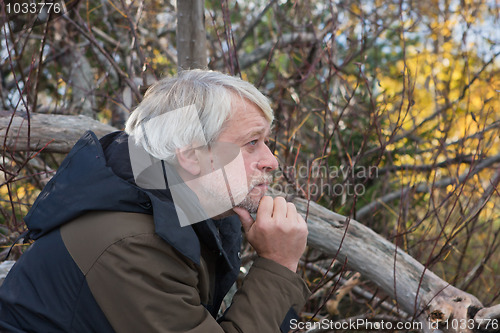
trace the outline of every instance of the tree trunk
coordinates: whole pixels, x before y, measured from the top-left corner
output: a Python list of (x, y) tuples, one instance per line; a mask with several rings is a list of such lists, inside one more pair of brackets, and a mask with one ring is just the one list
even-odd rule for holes
[(183, 69), (206, 68), (207, 64), (206, 34), (205, 29), (204, 4), (204, 0), (177, 0), (177, 40), (178, 66), (179, 70)]

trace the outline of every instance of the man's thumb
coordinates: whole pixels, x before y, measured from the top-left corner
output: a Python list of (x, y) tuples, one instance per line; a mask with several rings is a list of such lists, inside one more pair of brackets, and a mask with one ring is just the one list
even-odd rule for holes
[(252, 225), (255, 221), (254, 220), (246, 209), (239, 207), (234, 207), (233, 210), (239, 217), (245, 232), (248, 232)]

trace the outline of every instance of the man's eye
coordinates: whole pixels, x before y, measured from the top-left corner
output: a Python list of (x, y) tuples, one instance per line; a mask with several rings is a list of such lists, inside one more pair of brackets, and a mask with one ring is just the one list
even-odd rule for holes
[(254, 146), (257, 144), (258, 140), (253, 140), (248, 143), (248, 144)]

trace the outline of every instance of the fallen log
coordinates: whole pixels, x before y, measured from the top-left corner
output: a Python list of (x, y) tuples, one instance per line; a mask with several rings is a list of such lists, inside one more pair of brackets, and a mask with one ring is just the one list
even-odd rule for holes
[(117, 129), (86, 116), (78, 115), (31, 114), (28, 121), (28, 116), (24, 113), (0, 112), (0, 138), (3, 148), (11, 152), (24, 151), (38, 151), (43, 148), (45, 152), (67, 153), (81, 136), (88, 130), (94, 131), (98, 137), (117, 130)]

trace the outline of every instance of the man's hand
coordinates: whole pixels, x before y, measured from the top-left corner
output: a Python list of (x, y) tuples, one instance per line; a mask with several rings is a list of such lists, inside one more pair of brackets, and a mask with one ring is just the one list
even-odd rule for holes
[(236, 207), (232, 210), (239, 216), (248, 241), (254, 248), (259, 256), (272, 260), (286, 267), (295, 272), (300, 258), (306, 247), (307, 237), (308, 232), (306, 223), (300, 214), (297, 213), (294, 203), (287, 203), (283, 197), (279, 197), (273, 198), (269, 196), (264, 196), (260, 202), (255, 222), (246, 209)]

